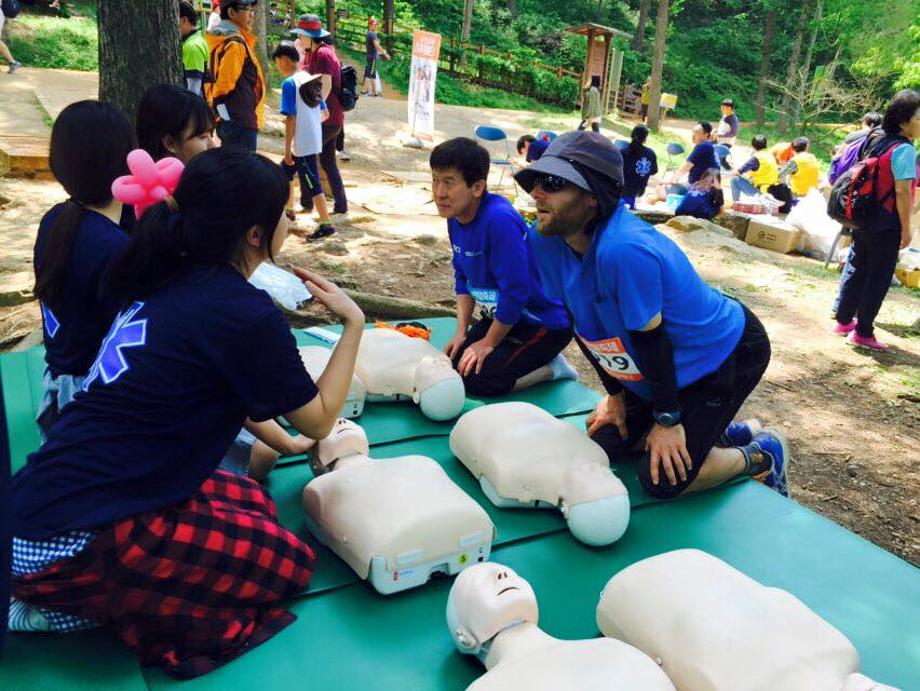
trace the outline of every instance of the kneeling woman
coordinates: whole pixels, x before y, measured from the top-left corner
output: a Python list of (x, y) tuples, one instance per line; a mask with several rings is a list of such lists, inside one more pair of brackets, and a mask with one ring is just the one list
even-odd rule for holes
[(114, 322), (87, 377), (83, 391), (64, 412), (46, 442), (13, 479), (13, 626), (18, 611), (29, 610), (23, 621), (44, 623), (44, 629), (67, 630), (98, 624), (111, 626), (146, 665), (159, 665), (175, 677), (199, 676), (264, 641), (294, 619), (279, 603), (303, 590), (310, 578), (315, 556), (310, 547), (278, 523), (273, 502), (255, 481), (216, 469), (246, 417), (259, 421), (283, 415), (303, 434), (315, 439), (327, 436), (346, 397), (363, 328), (363, 312), (334, 285), (306, 271), (301, 273), (313, 295), (344, 322), (344, 333), (326, 370), (315, 384), (305, 371), (288, 324), (267, 295), (246, 282), (255, 267), (279, 249), (285, 237), (288, 182), (277, 166), (259, 155), (232, 148), (207, 151), (190, 162), (173, 197), (145, 212), (126, 249), (112, 264), (108, 282), (124, 308)]

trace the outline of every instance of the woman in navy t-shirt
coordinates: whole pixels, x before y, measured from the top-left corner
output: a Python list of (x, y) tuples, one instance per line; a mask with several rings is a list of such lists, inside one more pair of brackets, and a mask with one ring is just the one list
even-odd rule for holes
[(631, 131), (631, 143), (622, 151), (624, 180), (621, 198), (630, 209), (636, 209), (636, 199), (642, 197), (645, 193), (649, 178), (658, 172), (657, 159), (655, 152), (645, 145), (649, 132), (648, 128), (643, 125), (638, 125)]
[(309, 546), (278, 523), (273, 502), (255, 481), (215, 469), (246, 417), (260, 422), (283, 414), (300, 433), (317, 440), (328, 434), (346, 397), (364, 324), (363, 312), (336, 286), (308, 272), (299, 272), (315, 298), (344, 321), (344, 332), (323, 375), (315, 383), (305, 371), (291, 330), (267, 294), (246, 281), (256, 266), (279, 250), (287, 232), (284, 210), (290, 184), (277, 166), (262, 156), (232, 148), (208, 150), (191, 160), (172, 198), (151, 207), (140, 220), (125, 251), (112, 264), (107, 281), (121, 308), (84, 383), (84, 392), (64, 412), (43, 446), (13, 478), (12, 532), (14, 537), (13, 598), (41, 614), (51, 630), (67, 630), (95, 624), (110, 625), (143, 661), (182, 678), (202, 674), (264, 641), (294, 619), (278, 603), (302, 591), (310, 578), (315, 555)]
[(55, 206), (41, 220), (34, 251), (35, 293), (40, 302), (43, 319), (43, 338), (46, 351), (45, 398), (37, 419), (44, 435), (58, 419), (61, 411), (79, 390), (117, 311), (117, 305), (101, 293), (101, 278), (112, 257), (128, 243), (128, 237), (119, 226), (123, 204), (113, 198), (111, 189), (114, 179), (128, 172), (126, 158), (133, 147), (134, 136), (131, 124), (119, 110), (110, 105), (88, 100), (71, 104), (61, 112), (52, 129), (50, 152), (50, 169), (71, 198)]

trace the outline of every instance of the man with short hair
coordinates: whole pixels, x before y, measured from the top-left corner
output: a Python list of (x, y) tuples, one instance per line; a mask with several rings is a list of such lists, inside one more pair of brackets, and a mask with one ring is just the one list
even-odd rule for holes
[(219, 118), (217, 130), (223, 146), (236, 146), (252, 151), (256, 151), (258, 130), (264, 125), (265, 82), (255, 50), (256, 38), (252, 31), (257, 0), (224, 0), (220, 7), (221, 23), (206, 36), (210, 51), (209, 70), (214, 81), (205, 84), (205, 96)]
[(577, 378), (577, 374), (560, 354), (572, 337), (567, 315), (559, 302), (546, 298), (527, 243), (527, 225), (506, 198), (486, 191), (490, 161), (489, 152), (470, 138), (460, 137), (438, 144), (430, 155), (433, 196), (440, 216), (446, 219), (452, 248), (457, 300), (457, 330), (444, 349), (463, 378), (467, 393), (480, 396), (496, 396), (554, 379)]
[(779, 172), (780, 179), (791, 188), (794, 197), (804, 197), (813, 189), (817, 189), (820, 178), (820, 167), (816, 157), (808, 151), (810, 140), (806, 137), (800, 137), (793, 140), (791, 145), (794, 152), (793, 156), (782, 168)]
[(732, 99), (727, 98), (722, 101), (721, 106), (722, 117), (719, 122), (716, 132), (716, 139), (717, 143), (730, 147), (735, 143), (738, 132), (740, 128), (740, 122), (734, 111), (734, 104)]
[(711, 140), (712, 126), (708, 121), (700, 121), (692, 128), (692, 141), (694, 147), (684, 164), (672, 174), (671, 179), (676, 181), (686, 174), (688, 186), (684, 186), (685, 190), (696, 183), (710, 170), (714, 169), (719, 170), (720, 164)]
[(715, 487), (741, 475), (754, 476), (785, 495), (789, 455), (784, 439), (777, 433), (761, 432), (757, 421), (731, 422), (760, 379), (770, 359), (770, 342), (760, 321), (746, 307), (707, 285), (675, 242), (629, 212), (619, 197), (623, 182), (622, 156), (608, 139), (590, 132), (569, 132), (554, 140), (539, 161), (515, 175), (516, 182), (532, 195), (537, 205), (537, 229), (530, 232), (530, 244), (548, 297), (560, 300), (571, 316), (578, 344), (600, 377), (608, 393), (585, 422), (589, 433), (617, 463), (639, 446), (646, 451), (637, 468), (640, 481), (652, 496), (667, 498)]
[(187, 89), (199, 95), (203, 95), (203, 84), (209, 58), (209, 49), (203, 34), (199, 27), (199, 16), (190, 0), (182, 0), (179, 4), (179, 29), (182, 46), (182, 56)]
[(779, 180), (778, 169), (774, 158), (767, 149), (767, 139), (765, 135), (755, 135), (750, 142), (753, 150), (752, 157), (736, 171), (732, 171), (731, 189), (734, 201), (739, 201), (742, 193), (752, 196), (769, 192), (771, 187), (775, 186)]
[(519, 155), (524, 156), (527, 163), (538, 160), (547, 147), (549, 143), (546, 138), (539, 139), (529, 134), (525, 134), (518, 139), (516, 145), (516, 149)]
[(376, 90), (377, 72), (377, 63), (379, 56), (388, 61), (390, 57), (386, 50), (381, 46), (377, 32), (378, 24), (377, 20), (373, 16), (368, 19), (368, 28), (365, 41), (366, 53), (366, 64), (364, 74), (364, 90), (361, 94), (377, 97), (382, 95)]

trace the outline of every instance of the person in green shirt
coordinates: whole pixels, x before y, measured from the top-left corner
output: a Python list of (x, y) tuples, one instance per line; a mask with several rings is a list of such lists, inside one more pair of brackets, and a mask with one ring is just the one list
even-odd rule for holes
[(585, 130), (589, 125), (594, 132), (599, 132), (602, 115), (600, 94), (599, 89), (601, 81), (599, 75), (592, 75), (590, 81), (586, 82), (582, 96), (582, 104), (581, 113), (582, 121), (577, 130)]
[(179, 28), (182, 44), (182, 55), (187, 89), (199, 95), (203, 95), (203, 86), (205, 73), (209, 59), (209, 48), (202, 32), (199, 27), (199, 18), (192, 3), (187, 0), (182, 0), (179, 5)]

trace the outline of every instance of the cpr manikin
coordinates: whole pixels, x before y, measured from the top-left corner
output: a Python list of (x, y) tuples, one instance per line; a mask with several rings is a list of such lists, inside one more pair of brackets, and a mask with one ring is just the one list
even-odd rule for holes
[(574, 537), (593, 546), (610, 544), (622, 536), (629, 522), (630, 510), (627, 490), (610, 469), (607, 455), (602, 448), (574, 425), (560, 420), (534, 405), (520, 402), (509, 402), (483, 406), (466, 413), (459, 419), (450, 436), (450, 450), (479, 480), (484, 492), (495, 505), (502, 507), (557, 508), (561, 510)]
[(596, 611), (598, 627), (604, 635), (629, 643), (662, 663), (665, 672), (679, 691), (849, 691), (892, 690), (859, 675), (859, 655), (848, 639), (794, 596), (781, 589), (763, 586), (719, 559), (701, 551), (686, 548), (642, 560), (617, 573), (604, 587)]
[(387, 594), (422, 585), (437, 571), (451, 575), (470, 565), (488, 559), (495, 532), (494, 526), (482, 507), (455, 485), (433, 459), (417, 455), (371, 461), (367, 438), (362, 428), (349, 420), (339, 419), (329, 436), (318, 442), (311, 459), (316, 477), (303, 490), (303, 504), (307, 526), (314, 535), (343, 559), (361, 578), (369, 581), (379, 593)]
[[(366, 330), (363, 334), (356, 361), (355, 374), (365, 387), (368, 401), (387, 401), (410, 400), (418, 404), (422, 413), (428, 418), (439, 421), (452, 419), (460, 414), (465, 402), (465, 391), (462, 379), (452, 366), (450, 359), (426, 340), (408, 336), (395, 330), (378, 328)], [(339, 336), (320, 329), (323, 338), (330, 340)]]
[[(329, 348), (318, 346), (299, 347), (301, 358), (307, 371), (314, 380), (318, 379), (328, 365), (332, 352)], [(363, 383), (357, 376), (353, 375), (345, 403), (340, 413), (341, 418), (354, 418), (360, 416), (363, 412), (366, 396), (366, 390)]]
[(485, 675), (468, 687), (468, 691), (506, 691), (510, 689), (526, 689), (533, 691), (674, 691), (674, 687), (655, 662), (639, 650), (625, 643), (608, 638), (569, 641), (552, 638), (538, 627), (538, 606), (532, 587), (511, 569), (495, 563), (485, 563), (472, 566), (457, 577), (450, 591), (446, 615), (448, 628), (459, 652), (476, 655), (488, 670)]

